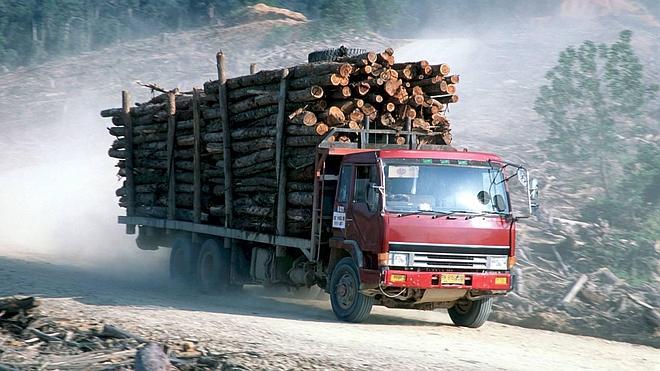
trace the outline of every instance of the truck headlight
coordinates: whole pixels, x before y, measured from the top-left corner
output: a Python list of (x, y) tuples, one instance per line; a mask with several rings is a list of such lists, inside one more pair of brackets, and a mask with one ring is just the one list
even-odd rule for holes
[(389, 254), (389, 258), (388, 265), (393, 266), (408, 266), (409, 258), (409, 254), (405, 253), (390, 252)]
[(489, 256), (487, 259), (487, 269), (492, 270), (507, 270), (507, 265), (508, 257), (506, 256)]

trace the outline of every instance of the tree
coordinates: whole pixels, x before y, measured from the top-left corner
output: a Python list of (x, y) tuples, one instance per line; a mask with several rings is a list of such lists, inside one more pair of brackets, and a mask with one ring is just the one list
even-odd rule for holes
[(619, 39), (611, 45), (597, 44), (591, 41), (586, 41), (577, 48), (570, 47), (560, 53), (558, 64), (546, 74), (547, 84), (541, 87), (534, 109), (543, 118), (549, 129), (549, 136), (542, 144), (553, 160), (565, 162), (578, 166), (598, 167), (600, 174), (600, 184), (608, 194), (611, 187), (609, 179), (611, 174), (610, 167), (620, 164), (628, 156), (632, 155), (627, 139), (649, 130), (640, 119), (648, 102), (655, 97), (657, 86), (645, 83), (643, 76), (643, 68), (631, 45), (632, 32), (627, 30), (619, 33)]

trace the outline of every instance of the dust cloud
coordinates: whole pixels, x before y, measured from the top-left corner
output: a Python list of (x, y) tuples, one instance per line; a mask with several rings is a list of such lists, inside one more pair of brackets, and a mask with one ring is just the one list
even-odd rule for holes
[[(3, 159), (0, 174), (0, 255), (62, 265), (70, 265), (95, 271), (102, 275), (121, 277), (130, 276), (132, 280), (146, 279), (165, 273), (166, 251), (142, 251), (136, 248), (132, 236), (125, 235), (123, 226), (117, 224), (117, 215), (123, 215), (123, 210), (118, 207), (114, 190), (122, 185), (116, 175), (115, 161), (107, 156), (106, 151), (112, 141), (105, 128), (107, 124), (97, 115), (104, 99), (80, 96), (67, 99), (64, 103), (58, 102), (55, 107), (45, 107), (44, 112), (58, 112), (59, 114), (41, 117), (42, 122), (17, 130), (9, 130), (4, 140), (10, 156)], [(23, 117), (31, 117), (30, 112), (25, 112)], [(107, 102), (108, 107), (118, 103)]]

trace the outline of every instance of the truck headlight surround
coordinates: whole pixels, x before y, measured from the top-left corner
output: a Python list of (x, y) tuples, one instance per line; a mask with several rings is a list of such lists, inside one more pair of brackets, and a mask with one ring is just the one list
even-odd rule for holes
[(389, 252), (389, 258), (388, 265), (391, 266), (404, 266), (404, 267), (409, 265), (409, 260), (410, 254), (406, 253), (394, 252)]
[(492, 270), (507, 270), (508, 256), (488, 256), (487, 261), (487, 269)]

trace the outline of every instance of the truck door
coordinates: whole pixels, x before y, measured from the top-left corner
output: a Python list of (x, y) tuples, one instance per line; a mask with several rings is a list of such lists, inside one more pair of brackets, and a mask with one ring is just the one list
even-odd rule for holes
[(373, 187), (380, 184), (376, 165), (361, 165), (357, 164), (353, 166), (353, 185), (349, 203), (346, 212), (346, 239), (357, 241), (364, 252), (372, 252), (376, 253), (380, 252), (383, 230), (383, 224), (381, 214), (379, 209), (380, 201), (380, 193)]

